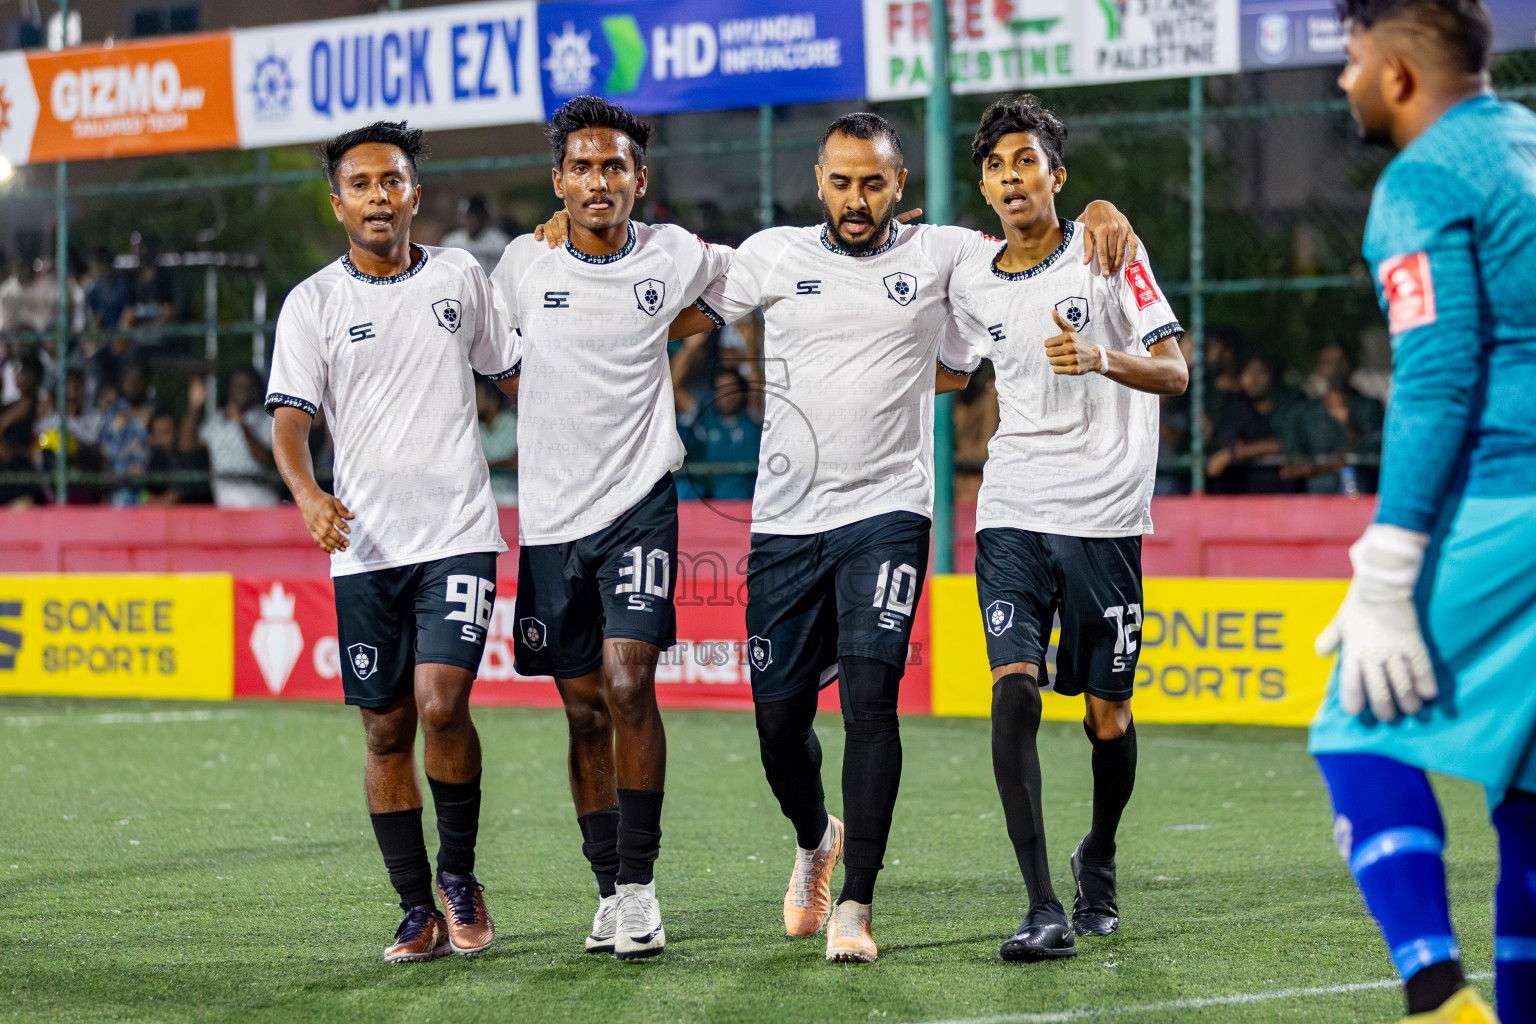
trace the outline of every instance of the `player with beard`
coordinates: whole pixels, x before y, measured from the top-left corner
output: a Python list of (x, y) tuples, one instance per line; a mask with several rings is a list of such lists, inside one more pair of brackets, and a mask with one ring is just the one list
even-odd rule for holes
[(695, 308), (706, 286), (726, 270), (732, 253), (673, 225), (650, 226), (631, 219), (634, 202), (645, 194), (648, 172), (643, 160), (651, 129), (622, 108), (585, 95), (563, 105), (548, 122), (554, 192), (564, 203), (569, 236), (552, 248), (531, 234), (510, 242), (492, 277), (506, 321), (521, 332), (525, 351), (518, 420), (520, 557), (516, 603), (515, 662), (521, 674), (555, 677), (568, 718), (570, 784), (587, 857), (597, 881), (600, 902), (584, 947), (622, 959), (656, 956), (666, 947), (654, 878), (666, 768), (666, 739), (654, 692), (659, 653), (676, 643), (674, 591), (678, 536), (677, 495), (672, 475), (686, 453), (677, 431), (667, 347), (680, 311), (689, 310), (708, 325), (722, 321), (706, 308)]
[[(966, 262), (951, 275), (950, 294), (956, 328), (943, 342), (940, 359), (947, 372), (970, 374), (989, 356), (996, 370), (1001, 419), (991, 442), (976, 514), (976, 575), (992, 674), (992, 754), (1007, 827), (1031, 902), (1023, 922), (1000, 951), (1006, 960), (1040, 960), (1076, 955), (1074, 934), (1108, 935), (1119, 927), (1115, 872), (1116, 830), (1135, 781), (1136, 737), (1130, 709), (1142, 617), (1141, 540), (1152, 528), (1150, 509), (1158, 446), (1158, 395), (1181, 395), (1189, 377), (1178, 343), (1183, 332), (1143, 256), (1112, 276), (1084, 266), (1076, 251), (1084, 244), (1074, 224), (1058, 219), (1055, 200), (1065, 181), (1066, 127), (1028, 95), (998, 101), (984, 113), (971, 147), (983, 195), (1000, 219), (1006, 244)], [(1092, 748), (1092, 827), (1070, 859), (1078, 889), (1070, 927), (1051, 885), (1045, 846), (1037, 740), (1046, 649), (1057, 613), (1062, 625), (1054, 689), (1065, 696), (1085, 695), (1085, 730)]]
[(1350, 550), (1354, 576), (1337, 615), (1317, 641), (1320, 654), (1339, 653), (1333, 680), (1311, 728), (1310, 744), (1333, 800), (1334, 834), (1403, 982), (1409, 1021), (1419, 1024), (1481, 1024), (1495, 1017), (1466, 979), (1448, 905), (1443, 856), (1447, 830), (1425, 770), (1456, 775), (1483, 785), (1499, 839), (1500, 877), (1493, 897), (1496, 1008), (1505, 1024), (1536, 1023), (1536, 691), (1529, 662), (1536, 637), (1536, 429), (1529, 400), (1536, 385), (1536, 286), (1526, 262), (1536, 247), (1536, 115), (1492, 95), (1488, 70), (1493, 23), (1477, 0), (1341, 0), (1348, 60), (1339, 80), (1362, 136), (1398, 150), (1376, 184), (1363, 243), (1393, 341), (1393, 391), (1385, 428), (1379, 505), (1373, 522)]
[[(934, 499), (933, 416), (939, 340), (949, 318), (949, 275), (963, 260), (991, 250), (996, 242), (973, 230), (949, 226), (901, 225), (893, 216), (906, 180), (899, 135), (883, 117), (861, 112), (836, 119), (826, 131), (814, 170), (826, 222), (813, 228), (771, 228), (751, 236), (739, 249), (725, 278), (705, 292), (705, 303), (731, 321), (761, 307), (765, 318), (765, 423), (753, 509), (753, 530), (748, 565), (747, 647), (763, 764), (771, 788), (794, 828), (798, 853), (782, 909), (789, 935), (811, 936), (827, 923), (827, 960), (869, 962), (877, 958), (870, 907), (892, 819), (902, 764), (896, 702), (915, 611), (926, 570)], [(827, 814), (821, 778), (821, 752), (814, 728), (819, 689), (835, 678), (839, 685), (846, 738), (842, 783), (846, 825)], [(1112, 206), (1095, 204), (1088, 229), (1104, 265), (1134, 254), (1130, 227)], [(829, 883), (837, 863), (847, 863), (843, 888), (833, 911)]]
[[(272, 415), (275, 460), (315, 542), (332, 557), (345, 702), (360, 708), (367, 742), (366, 793), (376, 838), (405, 916), (383, 958), (389, 962), (412, 962), (487, 949), (495, 933), (474, 869), (481, 794), (481, 747), (468, 707), (494, 605), (497, 554), (506, 550), (476, 425), (473, 370), (503, 382), (517, 374), (518, 345), (497, 314), (489, 281), (473, 257), (463, 250), (422, 247), (409, 240), (420, 197), (416, 162), (424, 150), (422, 131), (383, 121), (329, 139), (321, 148), (333, 211), (349, 235), (349, 252), (292, 289), (279, 316), (266, 410)], [(440, 842), (435, 886), (448, 918), (437, 911), (422, 829), (422, 800), (413, 751), (418, 722), (425, 735), (424, 768), (434, 801)], [(315, 479), (308, 442), (312, 419), (323, 406), (335, 443), (335, 495), (324, 492)]]

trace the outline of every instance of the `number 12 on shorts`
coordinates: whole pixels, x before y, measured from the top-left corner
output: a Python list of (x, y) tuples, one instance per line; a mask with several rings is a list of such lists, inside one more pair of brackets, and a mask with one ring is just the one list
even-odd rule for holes
[(1135, 661), (1132, 656), (1137, 649), (1138, 641), (1132, 637), (1140, 632), (1142, 624), (1142, 610), (1140, 604), (1131, 604), (1123, 606), (1112, 606), (1105, 609), (1104, 618), (1114, 620), (1117, 636), (1114, 653), (1113, 672), (1130, 671)]
[(488, 629), (494, 609), (495, 582), (466, 574), (452, 574), (446, 578), (446, 603), (461, 607), (446, 614), (444, 619), (466, 623), (461, 628), (461, 639), (471, 643), (479, 643)]
[(916, 603), (919, 588), (916, 568), (903, 562), (892, 569), (891, 561), (887, 560), (880, 565), (873, 605), (877, 609), (886, 609), (878, 616), (878, 623), (881, 628), (899, 631), (902, 627), (897, 616), (910, 616)]

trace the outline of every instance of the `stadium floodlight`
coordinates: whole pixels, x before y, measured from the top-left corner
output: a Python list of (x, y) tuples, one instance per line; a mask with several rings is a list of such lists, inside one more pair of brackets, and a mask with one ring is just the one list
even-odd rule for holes
[(0, 155), (0, 185), (8, 182), (14, 177), (14, 168), (10, 161), (4, 157)]

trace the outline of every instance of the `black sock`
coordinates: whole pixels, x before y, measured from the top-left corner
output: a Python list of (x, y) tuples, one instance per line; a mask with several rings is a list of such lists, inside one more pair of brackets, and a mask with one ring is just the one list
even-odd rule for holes
[(1457, 958), (1428, 965), (1416, 972), (1404, 985), (1408, 1015), (1432, 1012), (1467, 984), (1461, 963)]
[(577, 820), (584, 840), (582, 850), (589, 862), (596, 878), (600, 896), (606, 897), (614, 895), (617, 875), (619, 871), (618, 836), (620, 817), (619, 806), (614, 806), (579, 816)]
[(391, 882), (405, 908), (433, 903), (432, 874), (425, 846), (422, 825), (422, 807), (407, 810), (371, 814), (372, 824)]
[(1007, 829), (1032, 905), (1057, 900), (1051, 881), (1044, 831), (1041, 798), (1041, 772), (1036, 739), (1043, 707), (1037, 681), (1023, 672), (1003, 676), (992, 688), (992, 759), (995, 778), (1004, 811)]
[(872, 659), (852, 656), (839, 659), (839, 674), (846, 738), (842, 778), (846, 830), (844, 848), (845, 877), (838, 903), (850, 900), (865, 904), (872, 903), (875, 882), (887, 844), (902, 768), (902, 751), (897, 714), (897, 700), (902, 668)]
[(481, 801), (481, 775), (477, 773), (475, 779), (462, 783), (441, 782), (428, 776), (427, 780), (432, 794), (440, 842), (437, 858), (438, 871), (459, 875), (472, 874), (475, 863), (475, 852)]
[(1129, 723), (1124, 734), (1116, 739), (1100, 740), (1085, 720), (1084, 727), (1092, 746), (1093, 799), (1092, 816), (1092, 829), (1083, 846), (1084, 857), (1093, 863), (1104, 864), (1113, 861), (1116, 849), (1115, 838), (1121, 816), (1134, 788), (1137, 754), (1137, 747), (1134, 722)]
[(813, 687), (786, 700), (754, 705), (764, 773), (784, 813), (794, 828), (797, 845), (805, 849), (817, 849), (824, 837), (828, 823), (821, 777), (822, 753), (814, 727), (819, 692)]
[(616, 844), (619, 866), (616, 884), (645, 884), (653, 881), (653, 865), (659, 854), (661, 836), (660, 819), (664, 792), (621, 789), (617, 790), (619, 804), (619, 821)]

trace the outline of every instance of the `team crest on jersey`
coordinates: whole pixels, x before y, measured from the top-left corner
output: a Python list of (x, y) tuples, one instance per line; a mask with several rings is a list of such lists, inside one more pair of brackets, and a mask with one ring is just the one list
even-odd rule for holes
[(752, 636), (748, 642), (748, 656), (751, 663), (758, 671), (764, 671), (772, 664), (771, 641), (759, 636)]
[(665, 295), (665, 284), (657, 279), (646, 279), (633, 286), (639, 308), (650, 316), (655, 316), (661, 309), (664, 303)]
[(376, 672), (378, 657), (376, 648), (368, 644), (359, 643), (349, 646), (347, 650), (350, 663), (356, 677), (359, 681), (367, 679)]
[(917, 281), (914, 275), (902, 271), (885, 276), (883, 280), (888, 292), (889, 297), (902, 306), (906, 306), (915, 298), (917, 290)]
[(545, 648), (547, 636), (547, 628), (542, 621), (534, 617), (525, 617), (519, 621), (519, 628), (522, 640), (530, 651), (539, 651)]
[(987, 631), (994, 636), (1000, 636), (1012, 627), (1014, 616), (1014, 605), (1008, 601), (996, 600), (988, 606), (985, 613)]
[(1087, 326), (1090, 320), (1088, 299), (1080, 296), (1074, 296), (1063, 300), (1055, 305), (1056, 310), (1072, 329), (1080, 332)]
[(458, 329), (462, 320), (461, 303), (456, 299), (442, 299), (432, 304), (433, 311), (439, 323), (451, 333), (455, 333)]

